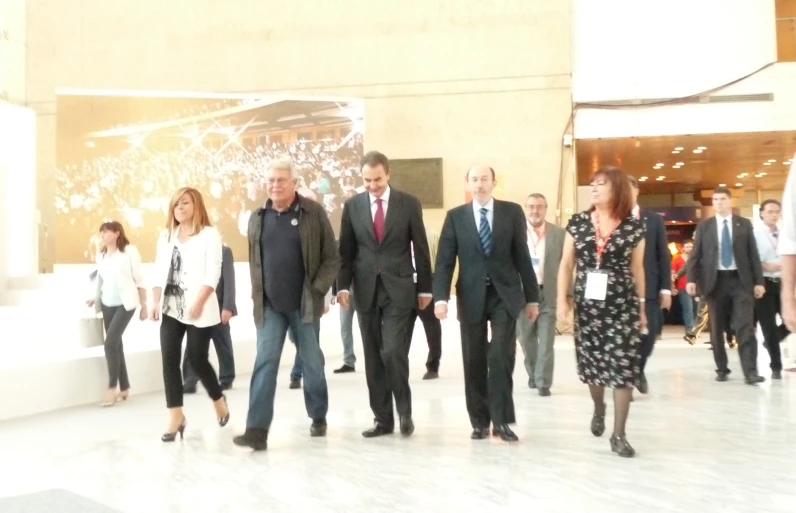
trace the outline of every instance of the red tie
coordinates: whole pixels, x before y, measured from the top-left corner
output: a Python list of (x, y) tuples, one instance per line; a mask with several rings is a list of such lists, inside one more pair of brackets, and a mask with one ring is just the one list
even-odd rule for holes
[(378, 198), (380, 199), (376, 199), (377, 206), (376, 211), (374, 218), (374, 230), (377, 241), (380, 243), (383, 235), (384, 225), (384, 212), (382, 204), (382, 199)]

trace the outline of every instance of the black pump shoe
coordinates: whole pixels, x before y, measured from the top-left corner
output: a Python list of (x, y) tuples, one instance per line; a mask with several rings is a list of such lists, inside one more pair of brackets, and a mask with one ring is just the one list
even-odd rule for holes
[(164, 433), (161, 438), (162, 442), (174, 442), (178, 434), (179, 434), (181, 440), (185, 439), (184, 438), (184, 433), (187, 423), (186, 419), (183, 415), (183, 418), (177, 431), (169, 433)]
[(610, 443), (612, 451), (618, 454), (618, 456), (626, 458), (631, 458), (635, 456), (635, 451), (633, 447), (628, 442), (625, 435), (613, 435), (610, 439)]
[(220, 427), (222, 427), (226, 426), (230, 419), (230, 413), (228, 405), (226, 396), (222, 396), (227, 410), (226, 414), (222, 417), (218, 418), (218, 423)]
[(598, 413), (596, 408), (592, 418), (590, 429), (592, 434), (596, 437), (600, 437), (604, 434), (605, 428), (605, 420), (606, 406), (604, 403), (603, 406), (602, 413)]

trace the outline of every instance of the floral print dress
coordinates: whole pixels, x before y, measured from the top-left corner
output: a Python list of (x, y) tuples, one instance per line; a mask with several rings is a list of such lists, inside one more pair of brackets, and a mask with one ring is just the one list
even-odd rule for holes
[(567, 230), (574, 239), (576, 266), (574, 321), (574, 334), (579, 378), (586, 384), (613, 388), (634, 386), (639, 375), (640, 321), (640, 307), (631, 270), (631, 252), (644, 237), (645, 228), (642, 221), (631, 216), (621, 221), (608, 240), (602, 253), (599, 269), (608, 273), (605, 301), (587, 299), (585, 294), (587, 273), (597, 267), (597, 244), (591, 211), (579, 213), (572, 217), (567, 226)]

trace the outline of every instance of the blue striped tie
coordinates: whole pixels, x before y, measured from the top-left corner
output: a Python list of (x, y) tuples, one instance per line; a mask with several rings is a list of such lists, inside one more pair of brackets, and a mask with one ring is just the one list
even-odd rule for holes
[(492, 247), (492, 233), (487, 218), (488, 208), (481, 208), (480, 211), (481, 214), (479, 232), (479, 236), (483, 251), (486, 256), (490, 255)]

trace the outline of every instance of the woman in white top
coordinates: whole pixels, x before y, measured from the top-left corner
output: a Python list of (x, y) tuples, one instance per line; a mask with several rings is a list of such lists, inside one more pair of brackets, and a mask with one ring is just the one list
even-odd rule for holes
[(141, 306), (141, 319), (146, 319), (146, 295), (141, 272), (141, 257), (135, 246), (131, 245), (125, 234), (123, 227), (118, 221), (104, 222), (98, 230), (103, 244), (96, 258), (98, 268), (95, 297), (87, 302), (89, 306), (94, 306), (97, 312), (102, 312), (105, 331), (104, 349), (109, 375), (109, 385), (100, 405), (104, 407), (112, 406), (118, 401), (128, 399), (130, 384), (124, 354), (122, 337), (137, 308)]
[(183, 392), (181, 368), (182, 341), (187, 332), (186, 358), (212, 399), (219, 425), (223, 427), (229, 420), (229, 411), (215, 371), (207, 359), (212, 327), (220, 323), (220, 310), (215, 290), (220, 278), (222, 262), (222, 243), (218, 231), (212, 227), (201, 194), (195, 189), (186, 187), (179, 190), (172, 198), (166, 229), (158, 241), (153, 281), (153, 305), (150, 315), (151, 320), (161, 320), (160, 334), (166, 402), (170, 413), (168, 430), (162, 437), (163, 442), (173, 442), (178, 434), (183, 437), (186, 421), (183, 411)]

